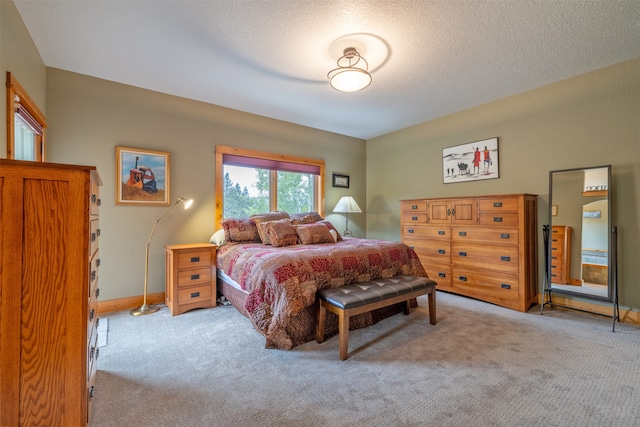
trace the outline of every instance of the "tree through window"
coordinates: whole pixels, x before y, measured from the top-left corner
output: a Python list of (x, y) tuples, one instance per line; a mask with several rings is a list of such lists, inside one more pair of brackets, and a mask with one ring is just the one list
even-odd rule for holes
[(216, 221), (218, 225), (222, 218), (245, 217), (258, 213), (279, 210), (291, 213), (317, 211), (322, 215), (324, 200), (324, 161), (255, 151), (223, 146), (216, 146)]

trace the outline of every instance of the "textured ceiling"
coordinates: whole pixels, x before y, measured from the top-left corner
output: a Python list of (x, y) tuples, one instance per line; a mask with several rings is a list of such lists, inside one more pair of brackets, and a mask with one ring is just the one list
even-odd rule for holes
[[(593, 0), (587, 1), (479, 1), (373, 1), (284, 1), (280, 0), (160, 1), (104, 1), (15, 0), (16, 5), (47, 67), (48, 66), (205, 102), (346, 135), (366, 139), (633, 58), (640, 57), (640, 1)], [(330, 88), (326, 75), (344, 48), (354, 45), (369, 62), (374, 82), (367, 89), (354, 93), (340, 93)]]

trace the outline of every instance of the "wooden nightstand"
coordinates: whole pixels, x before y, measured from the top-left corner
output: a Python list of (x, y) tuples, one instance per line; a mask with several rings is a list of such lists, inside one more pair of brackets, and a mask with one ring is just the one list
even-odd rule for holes
[(216, 306), (216, 254), (217, 246), (209, 243), (199, 243), (195, 244), (187, 244), (165, 245), (166, 253), (166, 278), (165, 301), (171, 312), (174, 316), (196, 308), (208, 308)]

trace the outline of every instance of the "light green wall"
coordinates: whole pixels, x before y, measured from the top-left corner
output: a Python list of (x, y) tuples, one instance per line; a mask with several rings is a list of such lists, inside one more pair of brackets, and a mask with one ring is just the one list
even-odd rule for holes
[[(176, 210), (163, 219), (153, 240), (150, 263), (150, 292), (163, 292), (164, 271), (163, 244), (206, 240), (213, 231), (214, 194), (213, 148), (218, 144), (324, 159), (326, 163), (326, 216), (342, 230), (344, 217), (329, 213), (341, 195), (353, 195), (366, 213), (350, 216), (350, 227), (357, 236), (400, 240), (399, 199), (528, 192), (539, 194), (539, 243), (542, 239), (541, 225), (548, 222), (548, 171), (605, 164), (613, 164), (613, 221), (620, 229), (620, 296), (622, 305), (640, 310), (639, 262), (640, 218), (640, 59), (631, 61), (411, 127), (367, 141), (363, 141), (240, 112), (53, 69), (46, 69), (12, 1), (1, 1), (0, 6), (0, 70), (13, 72), (42, 111), (47, 113), (48, 131), (47, 160), (55, 162), (97, 165), (103, 180), (101, 220), (101, 299), (106, 300), (141, 294), (144, 271), (144, 249), (154, 220), (163, 212), (163, 208), (114, 206), (115, 145), (171, 152), (172, 197), (182, 194), (196, 198), (197, 205), (187, 213)], [(442, 184), (442, 148), (496, 136), (500, 138), (500, 179), (468, 183)], [(351, 174), (351, 189), (331, 188), (331, 172)], [(0, 157), (6, 157), (6, 145), (0, 143)], [(1, 119), (0, 134), (6, 135), (6, 123)], [(0, 95), (4, 101), (7, 92), (3, 83)], [(0, 114), (5, 117), (5, 102), (1, 101)], [(544, 255), (540, 244), (539, 259)]]
[[(96, 165), (102, 178), (100, 219), (101, 301), (140, 295), (143, 287), (145, 247), (155, 219), (164, 213), (165, 207), (115, 206), (115, 146), (121, 146), (170, 152), (171, 198), (181, 195), (193, 197), (196, 205), (188, 211), (173, 209), (159, 224), (151, 245), (149, 269), (149, 293), (164, 292), (164, 244), (207, 241), (214, 230), (214, 191), (215, 145), (225, 145), (325, 160), (326, 167), (325, 216), (341, 230), (344, 226), (344, 217), (330, 213), (340, 197), (349, 194), (365, 202), (365, 141), (198, 102), (55, 69), (47, 69), (47, 108), (50, 127), (48, 143), (49, 161), (55, 162)], [(351, 175), (351, 189), (331, 188), (331, 172), (343, 172)], [(364, 237), (365, 215), (351, 215), (350, 227), (357, 236)]]
[[(46, 97), (46, 69), (42, 60), (13, 2), (9, 1), (0, 1), (0, 70), (2, 70), (0, 90), (0, 118), (0, 135), (2, 135), (2, 141), (6, 141), (6, 75), (7, 71), (11, 72), (42, 112), (46, 115), (45, 101)], [(0, 146), (0, 158), (7, 158), (6, 142), (2, 142)]]
[[(367, 141), (366, 169), (367, 173), (367, 238), (400, 240), (399, 199), (493, 194), (522, 193), (538, 194), (539, 260), (543, 260), (542, 225), (548, 223), (548, 171), (589, 166), (612, 164), (613, 224), (619, 228), (619, 292), (621, 305), (638, 310), (640, 306), (640, 265), (637, 259), (640, 249), (640, 58), (423, 123)], [(442, 148), (499, 136), (499, 179), (444, 185), (442, 177)], [(545, 263), (539, 261), (541, 282)]]

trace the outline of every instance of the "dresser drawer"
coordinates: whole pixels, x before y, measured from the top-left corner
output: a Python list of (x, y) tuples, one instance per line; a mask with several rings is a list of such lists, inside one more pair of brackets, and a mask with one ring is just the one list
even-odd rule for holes
[(437, 289), (442, 290), (447, 290), (452, 287), (452, 283), (451, 268), (450, 264), (441, 264), (433, 262), (429, 260), (425, 260), (422, 264), (430, 279), (431, 279), (437, 283)]
[(427, 222), (427, 214), (426, 213), (412, 212), (410, 213), (403, 213), (402, 215), (402, 219), (403, 223), (408, 224), (416, 223), (421, 224), (426, 224)]
[(519, 269), (518, 261), (519, 253), (517, 246), (503, 245), (485, 245), (477, 243), (453, 243), (452, 246), (451, 256), (454, 267), (460, 266), (475, 267), (513, 273), (518, 273)]
[(479, 212), (491, 212), (514, 211), (518, 210), (518, 197), (506, 197), (486, 198), (482, 198), (478, 200), (479, 206)]
[(425, 259), (433, 262), (450, 263), (451, 245), (450, 241), (416, 240), (411, 241), (405, 240), (404, 243), (413, 248), (416, 253), (421, 259)]
[(99, 250), (96, 250), (95, 255), (91, 259), (89, 273), (89, 278), (88, 282), (89, 286), (89, 297), (92, 298), (92, 293), (98, 281), (100, 260), (99, 255)]
[(178, 305), (182, 305), (209, 301), (212, 297), (212, 285), (204, 285), (202, 286), (198, 286), (180, 289), (179, 288), (178, 295)]
[(97, 327), (95, 327), (92, 332), (89, 336), (89, 340), (87, 348), (87, 378), (90, 378), (92, 374), (97, 368), (97, 362), (96, 362), (98, 350), (97, 344), (98, 336), (97, 331)]
[(430, 239), (449, 240), (451, 237), (451, 228), (447, 226), (421, 226), (405, 225), (403, 228), (403, 233), (404, 239), (420, 238), (425, 239)]
[(454, 271), (452, 280), (454, 289), (464, 291), (466, 295), (473, 296), (481, 295), (492, 299), (496, 299), (514, 300), (518, 298), (519, 288), (518, 275), (501, 273), (494, 273), (484, 270), (485, 271), (463, 268), (454, 268)]
[(95, 253), (99, 246), (100, 229), (99, 228), (99, 220), (95, 219), (90, 221), (90, 247), (89, 258), (91, 258)]
[(402, 211), (405, 212), (427, 212), (427, 202), (423, 200), (424, 201), (403, 201), (402, 204)]
[(178, 286), (181, 287), (187, 286), (191, 286), (204, 283), (211, 283), (212, 275), (212, 267), (206, 267), (204, 268), (193, 269), (185, 270), (180, 270), (178, 273)]
[(518, 212), (496, 212), (494, 213), (480, 213), (479, 218), (479, 224), (485, 226), (518, 226)]
[(502, 228), (458, 227), (453, 227), (452, 232), (452, 241), (467, 241), (488, 243), (509, 244), (518, 244), (518, 228)]
[(213, 265), (212, 264), (211, 250), (206, 250), (204, 251), (197, 251), (183, 252), (178, 254), (178, 269), (205, 267)]
[(97, 328), (98, 310), (98, 300), (95, 298), (91, 298), (89, 301), (87, 316), (87, 337), (91, 336), (93, 331)]

